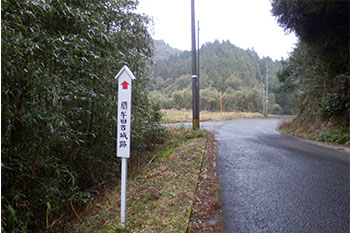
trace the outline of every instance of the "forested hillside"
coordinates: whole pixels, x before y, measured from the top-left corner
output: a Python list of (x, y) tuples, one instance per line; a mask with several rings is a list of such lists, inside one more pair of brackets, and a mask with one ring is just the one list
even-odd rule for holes
[(156, 48), (156, 49), (153, 60), (157, 62), (157, 61), (166, 59), (170, 56), (173, 55), (177, 55), (181, 53), (181, 50), (177, 49), (171, 47), (162, 40), (153, 40), (154, 44), (154, 48)]
[[(283, 67), (280, 61), (273, 61), (270, 57), (259, 58), (258, 54), (252, 49), (245, 50), (237, 47), (228, 41), (220, 42), (216, 41), (213, 43), (207, 43), (200, 48), (200, 110), (218, 111), (220, 108), (220, 96), (223, 96), (223, 107), (224, 111), (239, 111), (262, 112), (262, 106), (263, 84), (265, 84), (266, 74), (266, 66), (268, 66), (269, 86), (269, 113), (286, 114), (294, 114), (298, 105), (300, 92), (297, 90), (286, 91), (281, 85), (275, 74)], [(168, 53), (167, 57), (163, 56), (163, 59), (156, 60), (151, 69), (150, 83), (148, 87), (151, 92), (151, 98), (163, 108), (168, 108), (187, 109), (191, 108), (192, 99), (191, 64), (191, 52), (187, 51), (179, 53)], [(155, 54), (165, 54), (164, 51), (172, 51), (170, 47), (163, 42), (155, 41)]]
[(349, 1), (299, 1), (276, 0), (272, 1), (273, 8), (272, 12), (277, 18), (279, 23), (287, 31), (294, 31), (301, 41), (288, 60), (283, 63), (283, 71), (278, 74), (279, 79), (283, 82), (286, 88), (303, 90), (302, 100), (297, 117), (292, 122), (288, 129), (293, 134), (322, 141), (345, 144), (350, 145), (349, 116), (350, 118), (350, 76), (349, 29), (350, 31)]

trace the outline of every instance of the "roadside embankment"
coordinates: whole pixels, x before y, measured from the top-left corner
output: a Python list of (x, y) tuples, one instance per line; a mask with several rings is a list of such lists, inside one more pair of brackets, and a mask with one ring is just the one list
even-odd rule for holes
[(332, 119), (325, 120), (315, 117), (311, 119), (305, 115), (298, 115), (292, 119), (285, 122), (278, 126), (278, 130), (282, 133), (299, 138), (315, 142), (322, 143), (333, 146), (339, 146), (344, 147), (344, 150), (350, 146), (350, 133), (349, 129), (343, 121), (341, 125), (340, 123)]

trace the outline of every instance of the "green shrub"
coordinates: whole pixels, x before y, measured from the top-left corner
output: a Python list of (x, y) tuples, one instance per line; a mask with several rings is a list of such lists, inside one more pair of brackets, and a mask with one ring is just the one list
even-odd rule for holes
[(159, 123), (159, 112), (149, 104), (145, 87), (147, 83), (146, 72), (152, 53), (152, 40), (147, 30), (149, 19), (133, 12), (137, 4), (136, 0), (82, 1), (57, 0), (51, 1), (17, 1), (3, 0), (2, 5), (2, 57), (1, 83), (2, 93), (2, 135), (2, 200), (2, 231), (7, 232), (36, 232), (40, 229), (50, 229), (56, 225), (55, 220), (65, 211), (73, 206), (81, 206), (89, 203), (97, 189), (114, 177), (119, 176), (119, 161), (115, 154), (116, 97), (117, 95), (115, 75), (126, 63), (137, 77), (133, 86), (132, 138), (133, 142), (132, 155), (161, 142), (164, 131)]
[(349, 146), (350, 144), (350, 132), (343, 127), (339, 126), (333, 129), (320, 132), (317, 136), (316, 139), (318, 141), (330, 143), (341, 144)]

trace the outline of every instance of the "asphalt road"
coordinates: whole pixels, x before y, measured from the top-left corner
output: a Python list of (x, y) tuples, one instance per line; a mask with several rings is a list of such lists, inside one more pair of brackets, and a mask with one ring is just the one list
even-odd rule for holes
[(224, 123), (201, 123), (201, 128), (214, 129), (218, 145), (218, 171), (221, 184), (222, 219), (225, 231), (230, 233), (249, 232), (257, 233), (262, 232), (328, 232), (333, 233), (350, 232), (350, 200), (349, 153), (332, 149), (279, 134), (275, 129), (280, 120), (272, 119), (249, 119), (232, 121)]

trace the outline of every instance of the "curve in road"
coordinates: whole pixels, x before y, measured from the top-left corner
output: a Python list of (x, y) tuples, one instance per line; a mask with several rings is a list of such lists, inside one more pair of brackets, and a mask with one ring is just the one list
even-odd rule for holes
[(280, 134), (275, 129), (281, 120), (273, 119), (246, 119), (232, 121), (213, 126), (208, 123), (209, 127), (216, 128), (216, 138), (218, 142), (218, 167), (219, 177), (222, 185), (221, 196), (223, 213), (222, 217), (224, 228), (228, 232), (349, 232), (349, 221), (350, 211), (349, 203), (350, 193), (349, 162), (349, 154), (339, 151), (310, 143)]

